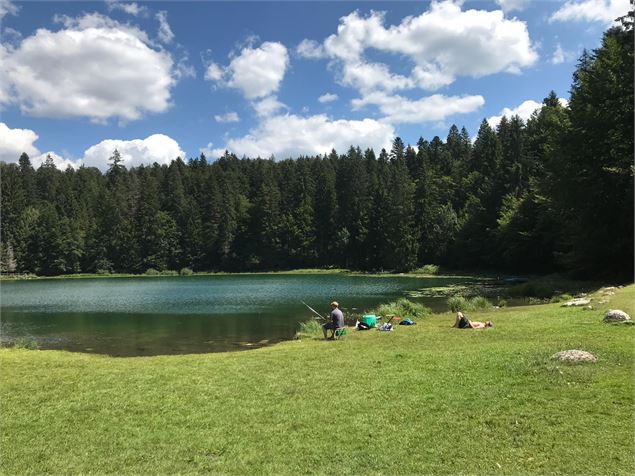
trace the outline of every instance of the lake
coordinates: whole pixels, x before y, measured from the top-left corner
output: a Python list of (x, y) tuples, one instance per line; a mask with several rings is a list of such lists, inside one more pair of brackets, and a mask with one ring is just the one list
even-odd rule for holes
[[(213, 352), (254, 348), (294, 338), (301, 323), (314, 317), (301, 300), (324, 314), (330, 311), (329, 302), (338, 300), (345, 313), (361, 313), (381, 303), (393, 300), (413, 290), (464, 284), (475, 281), (464, 278), (397, 277), (365, 276), (338, 274), (243, 274), (237, 275), (92, 279), (65, 279), (1, 282), (0, 287), (0, 336), (4, 345), (23, 339), (36, 341), (40, 348), (107, 354), (114, 356), (133, 356)], [(415, 299), (437, 310), (444, 309), (445, 297), (422, 297)]]

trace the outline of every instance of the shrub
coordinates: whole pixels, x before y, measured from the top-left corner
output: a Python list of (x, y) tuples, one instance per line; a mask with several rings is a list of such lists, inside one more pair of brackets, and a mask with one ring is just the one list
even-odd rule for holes
[(414, 272), (418, 274), (436, 275), (439, 273), (440, 267), (437, 265), (431, 264), (427, 264), (415, 270)]
[(381, 305), (375, 310), (375, 314), (383, 316), (390, 316), (394, 315), (406, 318), (422, 318), (431, 314), (431, 310), (422, 304), (414, 302), (404, 298), (397, 300), (397, 301)]
[(178, 274), (178, 272), (174, 270), (164, 270), (160, 272), (161, 277), (162, 276), (177, 276)]
[(303, 322), (301, 322), (299, 331), (295, 334), (297, 339), (304, 337), (310, 338), (311, 337), (323, 337), (322, 322), (314, 319), (311, 320)]
[(189, 276), (193, 275), (193, 273), (192, 269), (185, 267), (180, 270), (179, 273), (182, 276)]
[(23, 349), (36, 350), (40, 347), (39, 346), (36, 340), (30, 337), (21, 337), (16, 340), (14, 344), (14, 348)]
[(492, 305), (489, 300), (482, 296), (478, 296), (468, 299), (464, 297), (460, 296), (453, 296), (448, 299), (447, 303), (449, 307), (452, 312), (465, 311), (472, 311), (485, 310), (490, 309)]
[(156, 276), (160, 274), (160, 272), (153, 268), (148, 268), (150, 269), (146, 270), (145, 275), (152, 276)]
[(105, 259), (101, 259), (96, 262), (95, 266), (95, 270), (96, 274), (103, 275), (107, 275), (112, 273), (113, 271), (113, 265), (109, 260)]
[(456, 312), (464, 310), (468, 310), (468, 301), (464, 297), (460, 296), (451, 296), (447, 301), (448, 306), (452, 312)]
[(498, 307), (503, 308), (501, 307), (506, 307), (508, 303), (507, 302), (505, 299), (499, 299), (497, 305)]

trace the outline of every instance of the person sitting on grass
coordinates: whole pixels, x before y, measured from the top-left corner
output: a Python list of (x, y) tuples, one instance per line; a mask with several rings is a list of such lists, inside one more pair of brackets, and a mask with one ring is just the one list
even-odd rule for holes
[(460, 310), (457, 314), (455, 322), (452, 327), (462, 329), (483, 329), (494, 326), (493, 325), (492, 321), (486, 321), (485, 323), (476, 321), (472, 321), (467, 318)]
[(322, 325), (325, 340), (327, 337), (327, 330), (332, 330), (332, 333), (330, 339), (334, 339), (335, 337), (336, 330), (344, 327), (344, 317), (342, 312), (339, 308), (338, 302), (334, 301), (330, 304), (332, 309), (330, 316), (331, 321), (326, 323)]

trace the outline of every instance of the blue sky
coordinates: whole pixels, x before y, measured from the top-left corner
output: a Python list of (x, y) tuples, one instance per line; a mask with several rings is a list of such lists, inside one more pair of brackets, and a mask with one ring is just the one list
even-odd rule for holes
[(583, 49), (598, 48), (603, 31), (630, 8), (627, 0), (530, 1), (526, 0), (409, 2), (405, 1), (239, 2), (54, 2), (23, 2), (0, 0), (1, 31), (0, 64), (0, 160), (14, 163), (25, 150), (38, 165), (49, 152), (60, 167), (83, 165), (105, 168), (113, 150), (118, 147), (128, 166), (152, 162), (167, 163), (178, 155), (189, 158), (204, 152), (212, 160), (226, 149), (239, 155), (283, 158), (328, 153), (332, 147), (343, 153), (351, 144), (378, 149), (388, 146), (396, 134), (412, 145), (420, 138), (445, 137), (451, 124), (465, 126), (474, 137), (483, 118), (495, 124), (499, 115), (516, 113), (526, 119), (552, 89), (566, 101), (576, 61)]

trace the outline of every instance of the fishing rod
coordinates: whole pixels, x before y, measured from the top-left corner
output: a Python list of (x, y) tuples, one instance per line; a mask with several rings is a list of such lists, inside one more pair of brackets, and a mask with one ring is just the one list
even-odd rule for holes
[(318, 313), (318, 312), (303, 301), (301, 301), (305, 306), (315, 314), (321, 318), (322, 319), (326, 319), (325, 317)]

